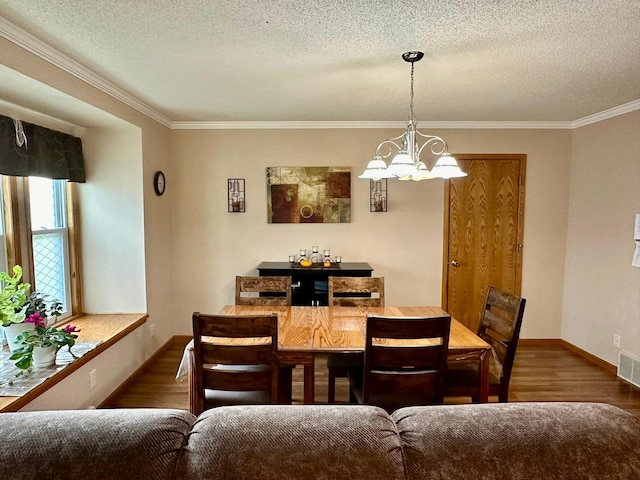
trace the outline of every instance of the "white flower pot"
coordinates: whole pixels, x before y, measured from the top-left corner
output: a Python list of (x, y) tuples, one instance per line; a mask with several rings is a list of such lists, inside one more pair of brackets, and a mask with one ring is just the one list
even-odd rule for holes
[(18, 335), (25, 331), (33, 331), (35, 328), (35, 324), (30, 322), (24, 322), (20, 323), (13, 323), (8, 326), (2, 328), (5, 337), (8, 343), (10, 352), (12, 352), (20, 347), (14, 343)]
[(50, 366), (55, 364), (57, 349), (55, 345), (47, 347), (43, 347), (35, 346), (33, 350), (32, 357), (32, 365), (34, 368)]

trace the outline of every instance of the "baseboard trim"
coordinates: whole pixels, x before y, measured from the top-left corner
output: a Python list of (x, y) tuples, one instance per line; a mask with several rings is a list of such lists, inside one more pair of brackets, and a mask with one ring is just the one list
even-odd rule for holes
[(562, 339), (519, 339), (519, 345), (525, 346), (550, 347), (557, 347), (559, 346), (579, 355), (592, 363), (603, 368), (610, 373), (617, 374), (617, 366), (612, 364)]
[(563, 346), (560, 339), (524, 339), (520, 338), (517, 344), (521, 346), (538, 347), (544, 347), (548, 348), (553, 347)]
[(617, 374), (617, 366), (614, 365), (574, 345), (564, 340), (560, 340), (562, 346), (586, 359), (610, 372), (610, 373)]
[[(116, 398), (126, 389), (137, 380), (137, 379), (149, 365), (156, 361), (156, 359), (170, 347), (182, 339), (180, 336), (175, 336), (171, 338), (155, 352), (139, 367), (115, 390), (105, 399), (99, 404), (97, 408), (108, 408), (112, 401)], [(191, 337), (184, 336), (185, 339), (190, 339)], [(185, 344), (189, 341), (187, 340)]]

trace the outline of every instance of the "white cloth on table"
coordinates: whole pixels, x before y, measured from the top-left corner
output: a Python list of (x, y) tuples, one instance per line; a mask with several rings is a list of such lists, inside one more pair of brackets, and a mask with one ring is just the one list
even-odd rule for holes
[(193, 350), (194, 346), (193, 338), (185, 347), (181, 361), (177, 371), (176, 378), (177, 381), (184, 381), (188, 378), (189, 370), (189, 359), (188, 361), (189, 352)]

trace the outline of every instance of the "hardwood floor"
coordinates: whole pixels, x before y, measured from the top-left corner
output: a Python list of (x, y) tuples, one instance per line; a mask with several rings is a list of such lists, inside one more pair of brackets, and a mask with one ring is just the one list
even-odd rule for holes
[[(510, 401), (566, 401), (597, 402), (613, 404), (640, 417), (640, 389), (620, 380), (613, 374), (559, 345), (549, 346), (534, 346), (524, 345), (518, 347), (510, 388)], [(132, 407), (173, 408), (188, 410), (188, 400), (187, 381), (177, 382), (175, 376), (185, 343), (173, 343), (164, 351), (137, 377), (101, 407), (117, 408)], [(327, 395), (326, 359), (320, 355), (316, 362), (315, 390), (317, 403), (326, 403)], [(302, 404), (302, 368), (296, 367), (293, 376), (293, 404)], [(348, 397), (347, 379), (338, 379), (336, 389), (336, 400), (346, 402)], [(459, 399), (448, 399), (449, 404)]]

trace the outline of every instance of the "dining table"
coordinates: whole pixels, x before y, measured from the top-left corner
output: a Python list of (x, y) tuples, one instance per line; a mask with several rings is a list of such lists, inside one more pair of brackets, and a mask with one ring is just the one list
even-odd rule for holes
[[(276, 314), (278, 318), (278, 362), (280, 366), (303, 365), (304, 404), (311, 404), (315, 402), (314, 379), (315, 355), (320, 353), (365, 351), (366, 319), (368, 315), (392, 317), (431, 317), (447, 315), (447, 311), (435, 306), (388, 306), (382, 307), (310, 306), (230, 305), (226, 305), (218, 313), (226, 315), (267, 315)], [(448, 350), (448, 362), (474, 362), (479, 364), (479, 402), (484, 403), (488, 402), (489, 383), (490, 345), (461, 323), (452, 317)], [(416, 340), (416, 342), (432, 342), (436, 340)]]

